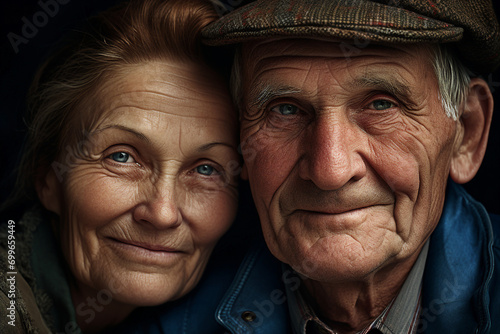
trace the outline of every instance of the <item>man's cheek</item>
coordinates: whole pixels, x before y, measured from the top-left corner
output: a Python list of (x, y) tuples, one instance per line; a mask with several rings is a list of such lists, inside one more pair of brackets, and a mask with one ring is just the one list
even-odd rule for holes
[(418, 187), (420, 183), (420, 179), (421, 169), (425, 163), (419, 157), (422, 147), (418, 145), (408, 145), (408, 141), (405, 135), (383, 140), (379, 138), (370, 141), (370, 148), (373, 153), (369, 157), (368, 163), (390, 188), (394, 193), (403, 193), (413, 199), (418, 191)]

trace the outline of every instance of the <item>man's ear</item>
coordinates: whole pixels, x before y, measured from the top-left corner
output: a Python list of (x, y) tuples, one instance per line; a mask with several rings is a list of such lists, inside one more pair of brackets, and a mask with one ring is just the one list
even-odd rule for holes
[(460, 119), (460, 123), (462, 135), (453, 155), (451, 163), (450, 175), (453, 181), (461, 184), (470, 181), (476, 174), (482, 162), (486, 149), (493, 111), (493, 98), (487, 83), (483, 79), (475, 78), (470, 81), (469, 93), (464, 106), (464, 110)]
[(57, 177), (53, 169), (50, 167), (46, 174), (39, 177), (36, 182), (36, 189), (39, 199), (42, 204), (47, 210), (60, 215), (61, 213), (61, 192), (62, 184)]

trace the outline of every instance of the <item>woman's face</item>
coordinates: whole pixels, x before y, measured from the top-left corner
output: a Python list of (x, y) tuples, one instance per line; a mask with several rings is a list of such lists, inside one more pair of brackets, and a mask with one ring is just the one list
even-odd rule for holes
[(44, 206), (60, 215), (59, 231), (64, 254), (76, 279), (77, 287), (93, 291), (98, 295), (100, 291), (111, 292), (114, 300), (131, 305), (154, 305), (181, 297), (196, 285), (202, 274), (216, 242), (228, 229), (236, 215), (238, 158), (237, 149), (237, 119), (224, 86), (214, 79), (214, 73), (186, 63), (150, 62), (128, 67), (112, 76), (100, 88), (96, 101), (91, 104), (101, 116), (83, 142), (68, 150), (59, 157), (59, 163), (68, 168), (59, 181), (52, 177), (54, 201)]

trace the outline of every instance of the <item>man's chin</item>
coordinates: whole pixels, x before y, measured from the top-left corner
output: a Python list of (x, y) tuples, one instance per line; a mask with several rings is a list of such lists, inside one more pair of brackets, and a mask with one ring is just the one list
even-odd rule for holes
[(347, 244), (339, 242), (336, 244), (331, 244), (326, 247), (316, 244), (308, 248), (303, 248), (297, 247), (295, 251), (289, 251), (294, 254), (284, 254), (284, 258), (293, 259), (289, 263), (294, 270), (305, 278), (323, 282), (361, 281), (368, 278), (369, 276), (388, 263), (393, 256), (386, 251), (381, 247), (376, 247), (373, 249), (363, 249), (360, 244)]

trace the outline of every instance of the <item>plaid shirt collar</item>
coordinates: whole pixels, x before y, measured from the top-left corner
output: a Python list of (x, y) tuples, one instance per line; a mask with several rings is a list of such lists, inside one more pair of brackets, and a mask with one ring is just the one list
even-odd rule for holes
[[(401, 289), (398, 295), (372, 323), (358, 334), (367, 334), (370, 330), (375, 329), (384, 334), (401, 333), (405, 333), (412, 334), (416, 333), (421, 305), (421, 297), (422, 279), (429, 245), (429, 241), (427, 241)], [(337, 334), (326, 325), (316, 314), (312, 308), (305, 300), (298, 288), (293, 289), (291, 285), (286, 285), (286, 290), (292, 326), (294, 334)]]

